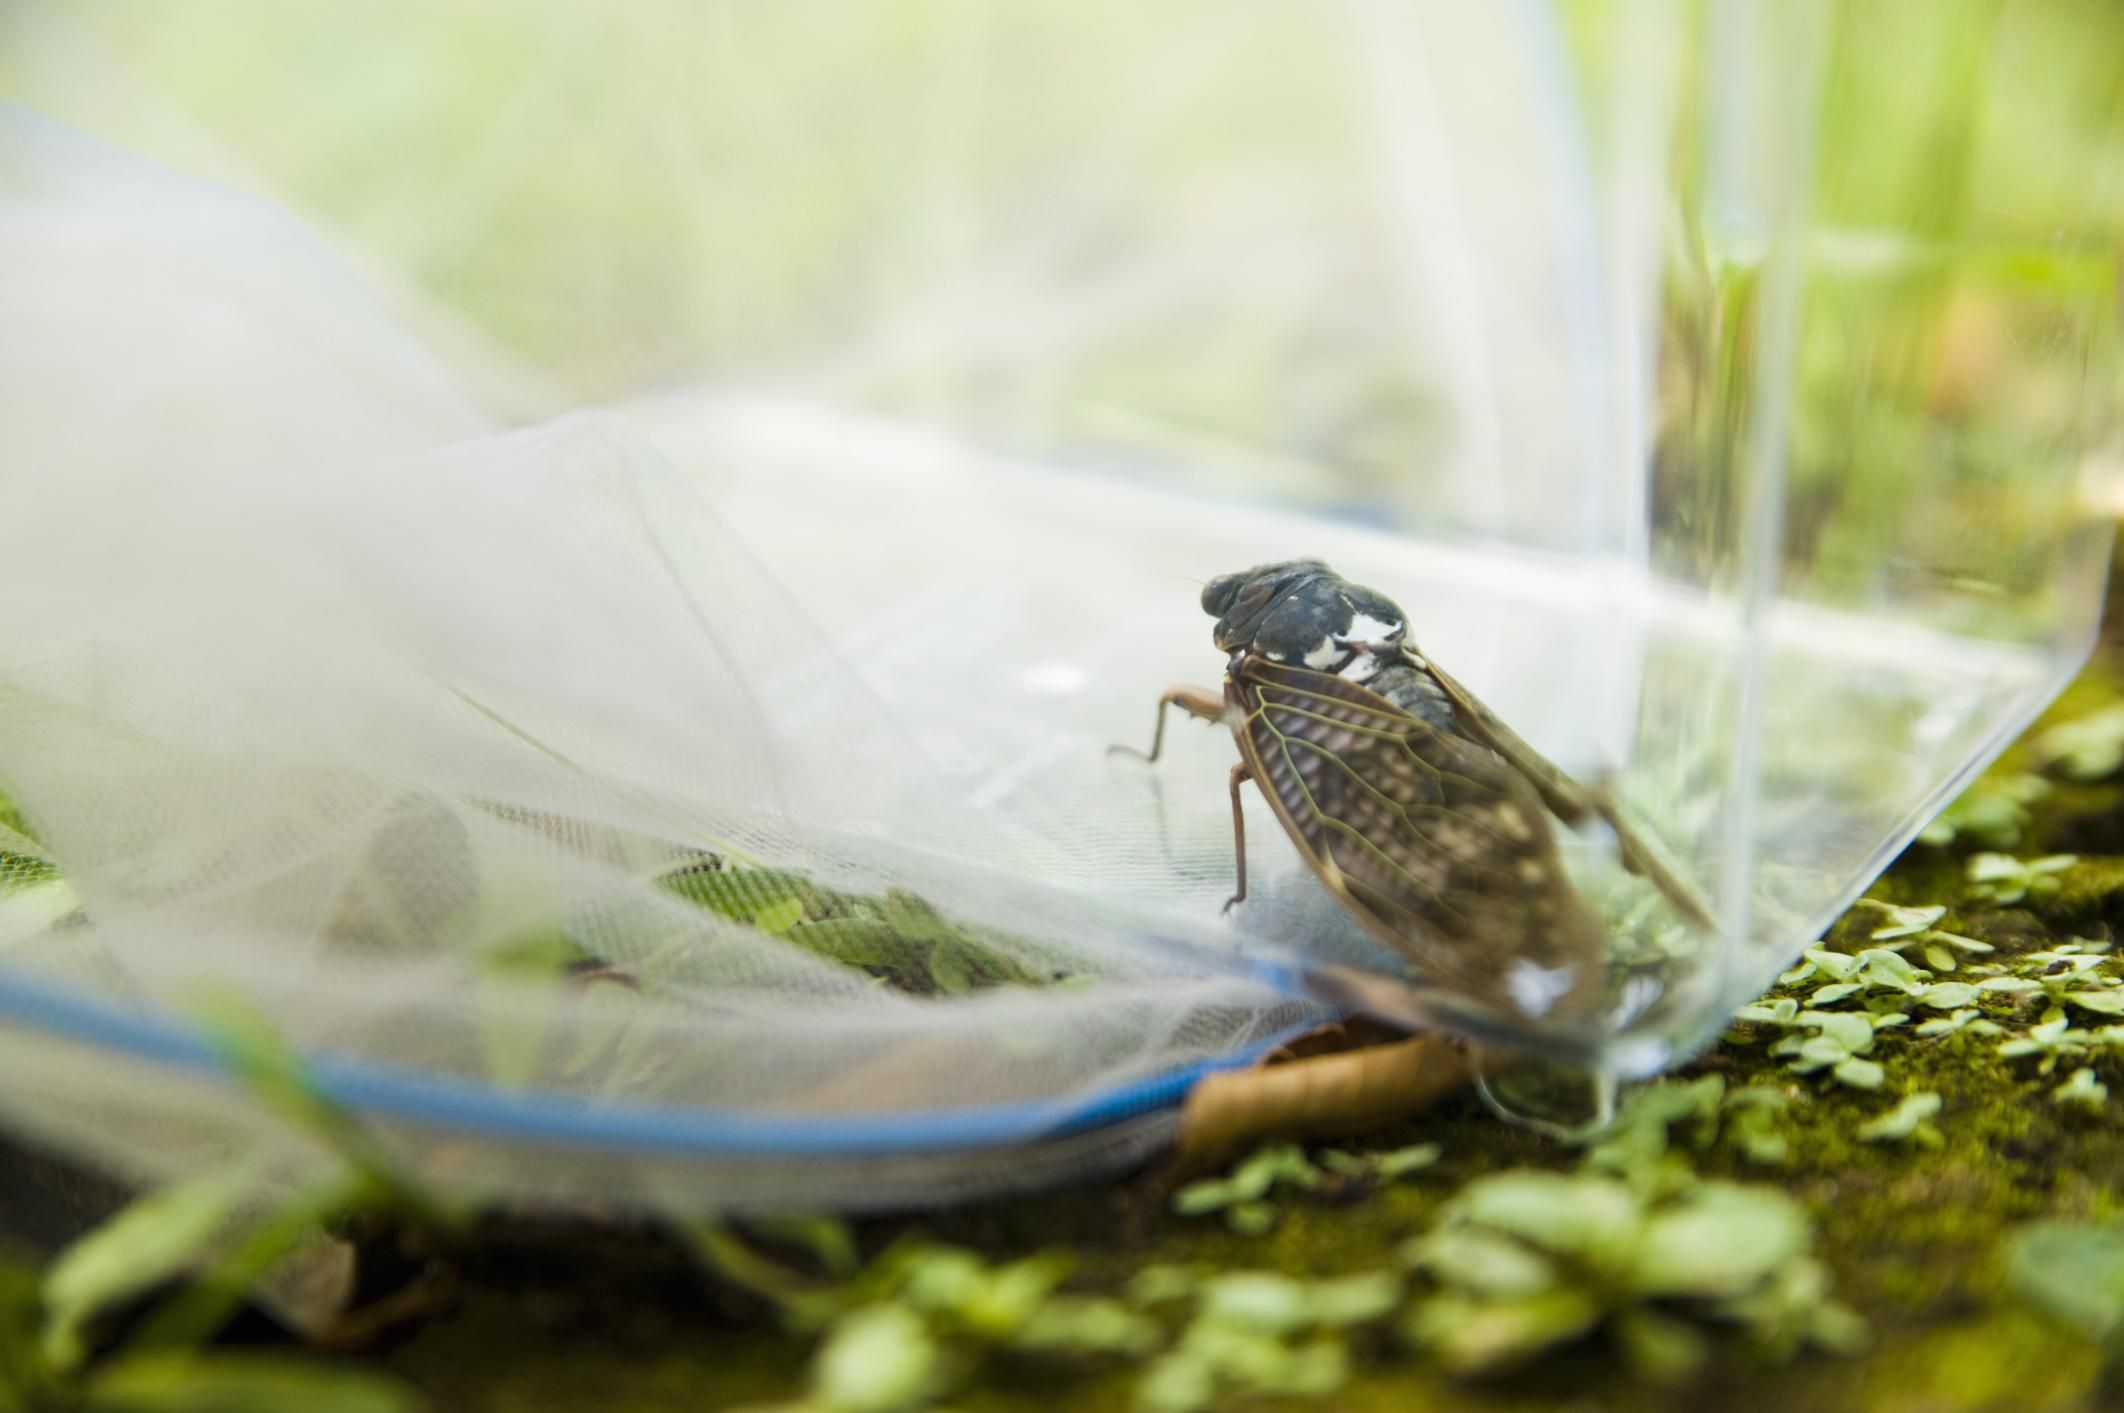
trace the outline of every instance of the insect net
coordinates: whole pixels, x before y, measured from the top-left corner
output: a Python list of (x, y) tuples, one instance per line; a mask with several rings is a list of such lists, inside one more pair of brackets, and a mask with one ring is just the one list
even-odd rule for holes
[[(1140, 1158), (1170, 1133), (1175, 1099), (1204, 1067), (1241, 1062), (1325, 1010), (1237, 957), (1215, 934), (1230, 856), (1171, 907), (1168, 855), (1147, 835), (1117, 837), (1084, 802), (1110, 786), (1099, 714), (1061, 730), (1037, 702), (1087, 689), (1126, 698), (1129, 736), (1148, 727), (1145, 682), (1092, 683), (1071, 647), (1096, 635), (1126, 654), (1165, 633), (1200, 641), (1189, 615), (1013, 578), (1025, 537), (976, 538), (918, 578), (880, 509), (937, 489), (891, 478), (832, 483), (770, 568), (713, 504), (746, 488), (682, 473), (642, 435), (603, 415), (496, 432), (318, 242), (282, 214), (7, 109), (0, 131), (0, 322), (6, 323), (5, 667), (0, 669), (5, 1060), (9, 1120), (141, 1176), (186, 1167), (263, 1138), (257, 1095), (216, 1077), (232, 1035), (262, 1024), (301, 1057), (309, 1084), (388, 1134), (415, 1175), (454, 1187), (577, 1202), (903, 1204), (1055, 1179)], [(1130, 550), (1055, 526), (1088, 586)], [(1039, 508), (1014, 489), (968, 513), (1011, 524)], [(1019, 788), (1058, 775), (1076, 795)]]
[[(8, 109), (0, 287), (8, 457), (0, 764), (9, 806), (0, 983), (9, 1119), (138, 1175), (169, 1171), (285, 1130), (222, 1071), (240, 1036), (263, 1026), (313, 1087), (384, 1133), (414, 1175), (462, 1189), (567, 1202), (886, 1205), (1048, 1182), (1137, 1160), (1168, 1138), (1188, 1083), (1334, 1014), (1303, 978), (1323, 963), (1386, 967), (1388, 958), (1290, 864), (1260, 863), (1244, 930), (1218, 916), (1233, 881), (1223, 731), (1178, 731), (1160, 767), (1106, 757), (1110, 742), (1145, 740), (1156, 694), (1189, 665), (1217, 669), (1189, 578), (1287, 545), (1282, 517), (1239, 508), (1183, 516), (1167, 494), (1017, 474), (944, 439), (755, 397), (703, 417), (582, 415), (498, 431), (319, 242), (286, 215)], [(1312, 544), (1362, 554), (1368, 536), (1344, 529)]]
[[(1299, 76), (1364, 158), (1323, 178), (1276, 152), (1167, 190), (1144, 126), (1186, 127), (1188, 85), (1246, 43), (1295, 52), (1209, 6), (1171, 51), (1131, 57), (1134, 95), (1005, 257), (960, 269), (951, 201), (922, 204), (913, 300), (842, 298), (794, 370), (680, 381), (595, 414), (429, 349), (430, 312), (384, 299), (291, 216), (7, 107), (0, 117), (0, 744), (0, 1116), (136, 1177), (174, 1173), (258, 1144), (316, 1163), (312, 1141), (271, 1110), (280, 1068), (376, 1133), (411, 1177), (447, 1190), (586, 1208), (912, 1205), (1058, 1181), (1139, 1161), (1170, 1136), (1188, 1086), (1354, 1004), (1403, 1021), (1483, 1028), (1450, 988), (1429, 990), (1310, 876), (1259, 800), (1248, 803), (1251, 898), (1231, 915), (1230, 732), (1176, 721), (1157, 767), (1106, 753), (1147, 739), (1158, 692), (1221, 671), (1196, 596), (1209, 575), (1306, 554), (1397, 597), (1419, 642), (1566, 767), (1597, 770), (1650, 730), (1686, 807), (1652, 821), (1684, 871), (1731, 912), (1748, 776), (1726, 749), (1737, 692), (1725, 648), (1647, 660), (1641, 565), (1646, 386), (1661, 127), (1611, 133), (1618, 202), (1595, 202), (1584, 136), (1559, 117), (1559, 37), (1534, 5), (1423, 20), (1365, 5)], [(1838, 904), (2027, 695), (1957, 716), (1846, 832), (1809, 792), (1862, 773), (1827, 757), (1792, 770), (1787, 814), (1825, 844), (1753, 902), (1751, 957), (1647, 925), (1603, 1064), (1646, 1073), (1716, 1027), (1717, 1007)], [(1275, 345), (1299, 384), (1314, 347), (1396, 368), (1392, 387), (1474, 413), (1451, 444), (1408, 440), (1422, 415), (1376, 427), (1397, 460), (1420, 443), (1437, 474), (1353, 482), (1348, 518), (1276, 509), (1316, 448), (1164, 416), (1153, 438), (1131, 396), (1193, 339)], [(984, 409), (1044, 408), (1044, 370), (1099, 342), (1139, 375), (1077, 400), (1108, 431), (1093, 475)], [(1298, 388), (1284, 418), (1342, 455), (1368, 431)], [(1131, 460), (1246, 468), (1248, 494), (1131, 473)], [(1657, 921), (1658, 899), (1611, 869), (1586, 874), (1606, 913)], [(1499, 560), (1468, 537), (1504, 526), (1537, 553)], [(1461, 537), (1401, 538), (1412, 503)], [(1618, 268), (1597, 269), (1588, 230), (1605, 222)]]

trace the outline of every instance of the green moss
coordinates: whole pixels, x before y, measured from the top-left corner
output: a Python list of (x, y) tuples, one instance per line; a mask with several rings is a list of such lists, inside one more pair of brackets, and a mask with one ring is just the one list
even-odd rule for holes
[(2056, 890), (2044, 896), (2032, 895), (2024, 906), (2052, 928), (2071, 932), (2094, 927), (2111, 927), (2124, 920), (2124, 856), (2080, 856), (2073, 866), (2055, 876)]
[(519, 1289), (478, 1288), (452, 1316), (431, 1323), (389, 1356), (391, 1364), (427, 1392), (437, 1408), (482, 1413), (542, 1413), (594, 1409), (604, 1413), (688, 1413), (787, 1396), (798, 1387), (807, 1346), (768, 1327), (734, 1332), (705, 1326), (698, 1309), (661, 1309), (620, 1300), (601, 1318), (587, 1322), (566, 1302)]

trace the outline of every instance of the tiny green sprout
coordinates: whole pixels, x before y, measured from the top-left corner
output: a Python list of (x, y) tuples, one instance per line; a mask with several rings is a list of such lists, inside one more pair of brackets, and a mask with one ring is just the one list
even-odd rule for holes
[(1066, 1252), (1043, 1253), (1000, 1265), (992, 1265), (970, 1252), (942, 1246), (921, 1248), (903, 1267), (902, 1299), (941, 1325), (986, 1342), (1005, 1341), (1017, 1332), (1051, 1297), (1071, 1267)]
[(890, 1303), (861, 1307), (839, 1320), (829, 1332), (813, 1363), (813, 1398), (816, 1404), (835, 1413), (890, 1413), (922, 1407), (952, 1383), (943, 1352), (920, 1316), (905, 1306)]
[[(2083, 948), (2077, 938), (2047, 950), (2027, 954), (2016, 960), (2020, 970), (2046, 980), (2063, 977), (2092, 984), (2116, 984), (2101, 975), (2100, 969), (2108, 959), (2105, 951)], [(2052, 982), (2058, 985), (2071, 984), (2067, 982)]]
[(2054, 1071), (2061, 1059), (2076, 1059), (2085, 1055), (2098, 1041), (2098, 1037), (2089, 1032), (2072, 1028), (2067, 1017), (2060, 1015), (2033, 1026), (2025, 1035), (2007, 1040), (1998, 1047), (1998, 1054), (2005, 1059), (2040, 1057), (2036, 1073), (2047, 1076)]
[(1734, 1146), (1751, 1162), (1763, 1165), (1781, 1165), (1789, 1155), (1789, 1142), (1775, 1128), (1777, 1118), (1789, 1107), (1790, 1098), (1784, 1091), (1767, 1086), (1747, 1086), (1731, 1090), (1725, 1097), (1725, 1140)]
[(1981, 1012), (1973, 1005), (1953, 1010), (1948, 1016), (1931, 1019), (1917, 1025), (1913, 1034), (1927, 1038), (1940, 1038), (1963, 1033), (1983, 1035), (1997, 1035), (2005, 1033), (2002, 1026), (1981, 1017)]
[(2027, 806), (2049, 794), (2051, 784), (2038, 775), (2019, 773), (1975, 782), (1918, 835), (1920, 842), (1942, 848), (1964, 838), (1995, 848), (2009, 848), (2019, 843), (2030, 819)]
[(69, 1246), (44, 1274), (41, 1295), (45, 1313), (41, 1351), (44, 1362), (62, 1374), (74, 1372), (88, 1359), (91, 1350), (84, 1333), (93, 1317), (180, 1275), (187, 1267), (204, 1261), (239, 1222), (245, 1200), (257, 1191), (261, 1175), (255, 1163), (238, 1163), (153, 1192), (137, 1200)]
[(1812, 1074), (1826, 1069), (1839, 1084), (1866, 1089), (1878, 1088), (1885, 1074), (1878, 1063), (1860, 1058), (1872, 1048), (1875, 1030), (1874, 1019), (1860, 1013), (1808, 1010), (1798, 1014), (1795, 1025), (1817, 1031), (1811, 1037), (1793, 1033), (1771, 1048), (1772, 1056), (1789, 1057), (1788, 1067), (1796, 1074)]
[(2075, 1070), (2063, 1085), (2059, 1086), (2051, 1096), (2054, 1103), (2063, 1106), (2098, 1112), (2106, 1106), (2109, 1089), (2096, 1078), (2093, 1068), (2082, 1067)]
[(2073, 938), (2046, 951), (2031, 953), (2015, 960), (2019, 975), (1991, 975), (1978, 982), (1979, 991), (2014, 996), (2044, 995), (2051, 1004), (2045, 1020), (2056, 1018), (2067, 1007), (2105, 1016), (2124, 1016), (2124, 984), (2106, 970), (2108, 943)]
[(1942, 1109), (1943, 1098), (1933, 1090), (1910, 1094), (1892, 1109), (1859, 1127), (1855, 1134), (1863, 1142), (1913, 1142), (1926, 1148), (1939, 1148), (1945, 1140), (1930, 1120)]
[(1373, 1176), (1382, 1181), (1389, 1181), (1433, 1165), (1443, 1153), (1441, 1145), (1434, 1143), (1423, 1143), (1372, 1155)]
[(1188, 1268), (1169, 1264), (1157, 1264), (1141, 1268), (1131, 1278), (1126, 1288), (1128, 1302), (1139, 1308), (1150, 1308), (1193, 1297), (1202, 1282), (1197, 1274)]
[(1325, 1398), (1341, 1387), (1349, 1373), (1347, 1330), (1382, 1320), (1400, 1306), (1403, 1280), (1394, 1270), (1381, 1270), (1310, 1282), (1274, 1273), (1245, 1271), (1220, 1274), (1197, 1283), (1195, 1311), (1171, 1348), (1148, 1366), (1136, 1387), (1136, 1406), (1152, 1413), (1194, 1413), (1247, 1397)]
[(2120, 1332), (2124, 1332), (2124, 1227), (2052, 1221), (2039, 1223), (2021, 1230), (2012, 1244), (2009, 1270), (2013, 1286), (2022, 1297), (2071, 1326), (2084, 1337), (2107, 1346), (2114, 1356)]
[(1518, 1299), (1533, 1296), (1556, 1285), (1560, 1276), (1554, 1261), (1509, 1236), (1477, 1227), (1445, 1227), (1405, 1241), (1396, 1252), (1405, 1267), (1428, 1274), (1442, 1282), (1489, 1297)]
[(1855, 905), (1884, 914), (1884, 921), (1868, 935), (1874, 945), (1898, 951), (1914, 945), (1922, 948), (1929, 964), (1937, 971), (1953, 971), (1956, 967), (1955, 952), (1982, 955), (1995, 951), (1991, 944), (1959, 934), (1942, 930), (1936, 925), (1946, 917), (1945, 905), (1904, 906), (1862, 897)]
[(1344, 1150), (1328, 1149), (1320, 1152), (1317, 1156), (1319, 1166), (1328, 1172), (1340, 1177), (1360, 1179), (1368, 1175), (1371, 1169), (1367, 1158)]
[(1057, 1294), (1035, 1309), (1011, 1339), (1011, 1348), (1024, 1351), (1142, 1357), (1155, 1350), (1162, 1341), (1162, 1327), (1153, 1319), (1129, 1309), (1124, 1303), (1108, 1298)]
[(1885, 921), (1869, 934), (1873, 941), (1885, 941), (1915, 936), (1930, 929), (1946, 915), (1945, 905), (1900, 906), (1869, 898), (1860, 898), (1855, 906), (1864, 906), (1885, 914)]
[[(1792, 1073), (1804, 1075), (1827, 1071), (1836, 1082), (1854, 1088), (1875, 1089), (1884, 1081), (1885, 1071), (1877, 1062), (1860, 1058), (1872, 1049), (1876, 1030), (1906, 1024), (1910, 1017), (1901, 1011), (1877, 1014), (1811, 1009), (1786, 1015), (1779, 1007), (1746, 1007), (1742, 1018), (1783, 1025), (1789, 1032), (1769, 1048), (1771, 1057), (1786, 1059)], [(1899, 979), (1894, 983), (1899, 990), (1903, 984)]]
[(2061, 958), (2076, 958), (2099, 957), (2109, 954), (2113, 949), (2111, 943), (2105, 940), (2074, 936), (2059, 942), (2047, 950), (2025, 954), (2021, 960), (2025, 963), (2050, 964)]
[(2002, 905), (2010, 905), (2055, 892), (2060, 885), (2057, 875), (2078, 863), (2078, 856), (2068, 854), (2052, 855), (2030, 860), (2022, 860), (2006, 854), (1986, 852), (1971, 856), (1966, 867), (1972, 895)]
[(1918, 945), (1927, 965), (1936, 972), (1955, 972), (1961, 963), (1956, 953), (1979, 956), (1994, 952), (1995, 948), (1990, 944), (1958, 934), (1932, 928), (1912, 938), (1899, 940), (1886, 945), (1899, 949), (1912, 945)]
[(2114, 1017), (2124, 1015), (2124, 989), (2112, 986), (2107, 989), (2066, 991), (2059, 996), (2060, 1000), (2078, 1009), (2094, 1014)]
[(1123, 1298), (1062, 1293), (1057, 1289), (1073, 1264), (1067, 1251), (1051, 1250), (993, 1265), (972, 1251), (904, 1238), (837, 1295), (841, 1303), (812, 1359), (810, 1397), (798, 1407), (825, 1413), (912, 1413), (962, 1389), (996, 1351), (1027, 1357), (1144, 1359), (1165, 1343), (1165, 1327), (1145, 1307), (1193, 1299), (1202, 1285), (1190, 1271), (1170, 1266), (1146, 1268), (1130, 1283)]
[(1451, 1373), (1482, 1375), (1522, 1365), (1549, 1349), (1603, 1328), (1642, 1377), (1671, 1379), (1694, 1371), (1708, 1350), (1690, 1319), (1737, 1323), (1768, 1351), (1790, 1353), (1800, 1342), (1829, 1342), (1834, 1322), (1816, 1330), (1812, 1310), (1832, 1307), (1819, 1266), (1807, 1255), (1812, 1235), (1803, 1209), (1775, 1189), (1694, 1180), (1659, 1191), (1639, 1190), (1598, 1175), (1519, 1171), (1473, 1181), (1442, 1210), (1438, 1227), (1401, 1247), (1401, 1258), (1436, 1287), (1412, 1307), (1402, 1329), (1409, 1340), (1433, 1353)]
[(2046, 767), (2077, 781), (2098, 780), (2114, 773), (2124, 761), (2124, 705), (2112, 705), (2080, 719), (2050, 728), (2035, 738), (2032, 749), (2036, 759)]
[(1875, 948), (1862, 951), (1855, 956), (1858, 966), (1855, 978), (1865, 989), (1900, 992), (1905, 995), (1918, 995), (1932, 978), (1929, 972), (1917, 967), (1895, 951)]
[(1401, 1302), (1401, 1277), (1392, 1270), (1382, 1270), (1308, 1282), (1268, 1272), (1239, 1272), (1218, 1276), (1204, 1283), (1200, 1292), (1200, 1316), (1224, 1323), (1274, 1333), (1288, 1333), (1309, 1328), (1342, 1328), (1374, 1322), (1390, 1313)]
[(1355, 1154), (1340, 1150), (1326, 1150), (1319, 1155), (1320, 1166), (1337, 1175), (1357, 1180), (1387, 1182), (1431, 1166), (1442, 1154), (1442, 1147), (1435, 1143), (1424, 1143), (1388, 1151), (1364, 1154)]
[(1766, 1005), (1760, 1003), (1741, 1007), (1734, 1013), (1734, 1019), (1751, 1023), (1787, 1027), (1794, 1024), (1799, 1010), (1798, 1001), (1788, 998), (1780, 998)]
[[(1867, 948), (1853, 955), (1814, 948), (1805, 953), (1802, 965), (1785, 974), (1783, 984), (1794, 985), (1818, 975), (1830, 978), (1829, 983), (1816, 988), (1807, 999), (1811, 1008), (1830, 1007), (1860, 995), (1901, 995), (1931, 1009), (1950, 1009), (1968, 1003), (1974, 993), (1966, 983), (1936, 983), (1933, 972), (1914, 965), (1893, 946)], [(1953, 970), (1957, 964), (1945, 944), (1928, 945), (1928, 961), (1939, 952), (1947, 970)], [(1762, 1020), (1759, 1006), (1737, 1015), (1739, 1019)], [(1950, 934), (1923, 934), (1945, 938)]]
[(1575, 1143), (1591, 1145), (1585, 1161), (1587, 1169), (1641, 1175), (1653, 1173), (1669, 1147), (1671, 1131), (1679, 1130), (1696, 1148), (1707, 1147), (1717, 1135), (1725, 1081), (1719, 1075), (1707, 1075), (1690, 1081), (1666, 1080), (1637, 1087), (1627, 1095), (1614, 1119), (1603, 1128), (1576, 1139)]
[(1836, 1081), (1849, 1087), (1868, 1090), (1877, 1089), (1885, 1080), (1885, 1069), (1877, 1062), (1849, 1057), (1832, 1067), (1832, 1076)]
[(1227, 1179), (1201, 1179), (1187, 1184), (1175, 1191), (1170, 1202), (1171, 1210), (1177, 1215), (1192, 1216), (1228, 1209), (1238, 1200), (1233, 1194), (1231, 1181)]
[(1185, 1216), (1224, 1211), (1228, 1227), (1243, 1235), (1260, 1235), (1274, 1226), (1277, 1215), (1275, 1207), (1265, 1200), (1277, 1185), (1309, 1190), (1319, 1187), (1324, 1175), (1295, 1144), (1279, 1144), (1262, 1148), (1242, 1162), (1226, 1177), (1197, 1180), (1182, 1187), (1170, 1199), (1173, 1212)]

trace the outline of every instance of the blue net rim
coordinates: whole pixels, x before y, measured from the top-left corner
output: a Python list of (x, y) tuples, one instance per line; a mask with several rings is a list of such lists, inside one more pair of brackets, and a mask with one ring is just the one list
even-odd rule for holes
[[(533, 1144), (733, 1158), (911, 1155), (1026, 1144), (1097, 1130), (1181, 1105), (1192, 1087), (1211, 1074), (1246, 1067), (1333, 1017), (1327, 1011), (1249, 1045), (1089, 1092), (1056, 1099), (868, 1114), (806, 1114), (598, 1099), (537, 1087), (503, 1089), (491, 1083), (323, 1050), (302, 1052), (307, 1078), (321, 1096), (351, 1113)], [(236, 1080), (222, 1054), (199, 1028), (166, 1014), (129, 1010), (75, 988), (40, 980), (0, 963), (0, 1021), (233, 1084)]]

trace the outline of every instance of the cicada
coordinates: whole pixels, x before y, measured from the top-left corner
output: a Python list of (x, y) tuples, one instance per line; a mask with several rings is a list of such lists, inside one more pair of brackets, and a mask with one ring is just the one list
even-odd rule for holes
[(1386, 596), (1343, 579), (1318, 560), (1269, 564), (1214, 579), (1202, 590), (1201, 607), (1217, 621), (1213, 639), (1230, 656), (1223, 692), (1180, 686), (1162, 695), (1149, 759), (1162, 749), (1167, 707), (1230, 724), (1242, 758), (1229, 775), (1239, 883), (1227, 910), (1247, 895), (1242, 784), (1254, 782), (1313, 872), (1372, 932), (1434, 981), (1505, 1007), (1525, 1020), (1588, 1016), (1601, 997), (1607, 926), (1572, 883), (1551, 820), (1576, 828), (1597, 817), (1613, 829), (1622, 866), (1652, 882), (1692, 927), (1712, 927), (1706, 905), (1637, 837), (1605, 795), (1581, 785), (1526, 743), (1410, 640), (1405, 612)]

